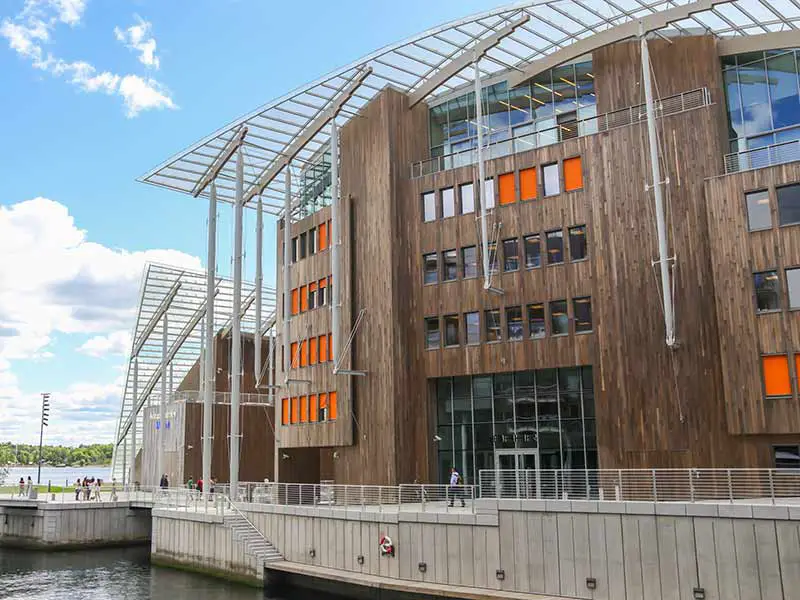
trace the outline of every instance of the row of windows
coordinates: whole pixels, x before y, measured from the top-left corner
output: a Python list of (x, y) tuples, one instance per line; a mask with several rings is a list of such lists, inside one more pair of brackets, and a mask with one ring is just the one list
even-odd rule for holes
[(291, 245), (291, 256), (292, 264), (307, 257), (326, 250), (329, 246), (330, 220), (317, 226), (292, 238)]
[[(757, 313), (762, 313), (776, 311), (782, 309), (779, 275), (777, 269), (754, 273), (753, 277), (755, 292)], [(788, 309), (800, 309), (800, 267), (785, 269), (786, 286), (788, 293)]]
[[(491, 309), (483, 311), (483, 331), (479, 311), (425, 318), (425, 349), (438, 349), (442, 347), (456, 347), (463, 344), (470, 345), (498, 342), (505, 340), (518, 341), (526, 338), (539, 339), (549, 336), (562, 336), (570, 334), (570, 318), (567, 300), (556, 300), (548, 303), (549, 313), (549, 333), (545, 303), (532, 303), (525, 307), (517, 306), (505, 308), (505, 323), (501, 323), (501, 309)], [(572, 299), (572, 319), (574, 323), (574, 334), (592, 332), (591, 299), (587, 297)], [(523, 308), (526, 314), (524, 319)]]
[(282, 399), (281, 425), (289, 425), (309, 423), (318, 423), (335, 421), (337, 417), (337, 393), (333, 392), (313, 394)]
[(324, 334), (319, 336), (315, 336), (308, 339), (297, 342), (292, 342), (290, 346), (291, 360), (291, 368), (302, 368), (327, 362), (332, 359), (332, 336), (329, 334)]
[[(755, 231), (773, 228), (773, 219), (768, 190), (760, 190), (745, 194), (749, 231)], [(779, 226), (800, 224), (800, 184), (792, 184), (776, 188), (778, 224)]]
[(332, 284), (332, 275), (317, 281), (291, 290), (291, 314), (296, 315), (325, 305), (327, 300), (326, 296), (330, 298), (330, 291)]
[[(474, 213), (476, 209), (476, 201), (473, 182), (458, 185), (458, 195), (454, 187), (445, 188), (440, 190), (427, 192), (422, 195), (423, 221), (429, 222), (442, 218)], [(518, 199), (524, 201), (536, 199), (538, 195), (538, 167), (519, 170), (519, 184), (517, 184), (515, 171), (498, 176), (499, 205), (514, 204)], [(579, 156), (562, 161), (563, 179), (563, 188), (567, 193), (583, 188), (582, 162)], [(552, 196), (562, 193), (562, 180), (559, 170), (559, 163), (551, 163), (541, 166), (542, 190), (544, 196)], [(484, 179), (484, 194), (487, 209), (495, 208), (495, 187), (494, 178)]]
[[(788, 397), (792, 396), (792, 387), (789, 368), (789, 356), (784, 354), (762, 356), (762, 370), (764, 386), (764, 392), (767, 397)], [(795, 366), (795, 374), (800, 376), (800, 354), (794, 354)]]
[[(564, 230), (560, 229), (546, 232), (526, 235), (521, 238), (509, 238), (502, 241), (503, 261), (503, 272), (517, 272), (523, 264), (525, 269), (539, 268), (545, 261), (547, 265), (561, 264), (565, 261)], [(432, 284), (455, 280), (460, 277), (466, 279), (478, 277), (479, 271), (479, 249), (474, 245), (460, 248), (460, 252), (456, 249), (441, 251), (441, 272), (439, 264), (439, 253), (428, 253), (423, 255), (423, 284)], [(570, 260), (574, 262), (587, 258), (586, 225), (567, 228)], [(489, 245), (489, 254), (490, 270), (494, 273), (499, 272), (499, 261), (496, 244), (492, 241)], [(544, 237), (546, 259), (542, 260), (542, 237)]]

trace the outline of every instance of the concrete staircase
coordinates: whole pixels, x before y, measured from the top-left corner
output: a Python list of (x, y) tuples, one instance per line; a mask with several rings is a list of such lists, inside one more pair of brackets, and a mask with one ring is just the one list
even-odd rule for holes
[(245, 553), (256, 558), (259, 562), (264, 563), (283, 560), (282, 556), (277, 550), (261, 533), (257, 528), (253, 525), (242, 515), (238, 513), (225, 515), (223, 521), (224, 525), (230, 530), (234, 541), (244, 544)]

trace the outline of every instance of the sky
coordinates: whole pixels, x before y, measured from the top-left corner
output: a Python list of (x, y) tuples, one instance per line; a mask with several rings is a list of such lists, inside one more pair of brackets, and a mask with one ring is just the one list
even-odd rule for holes
[[(52, 408), (45, 443), (77, 444), (113, 441), (142, 272), (147, 261), (205, 269), (207, 207), (203, 201), (138, 183), (135, 179), (177, 152), (245, 113), (376, 49), (452, 19), (496, 7), (498, 0), (406, 0), (402, 3), (367, 0), (308, 0), (298, 3), (269, 0), (0, 0), (0, 441), (37, 443), (42, 392), (50, 392)], [(218, 266), (222, 274), (230, 274), (231, 207), (220, 208)], [(274, 284), (274, 222), (265, 221), (265, 283)], [(251, 279), (255, 256), (246, 234), (245, 274)], [(248, 216), (244, 227), (254, 227), (254, 216)]]

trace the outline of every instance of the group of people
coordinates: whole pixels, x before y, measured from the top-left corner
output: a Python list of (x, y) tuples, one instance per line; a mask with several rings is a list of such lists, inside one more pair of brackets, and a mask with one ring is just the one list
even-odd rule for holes
[[(74, 488), (76, 501), (86, 500), (85, 501), (93, 500), (99, 503), (102, 499), (101, 496), (102, 480), (98, 479), (85, 477), (75, 481)], [(115, 502), (117, 498), (116, 479), (112, 479), (112, 483), (110, 500)]]
[(27, 485), (23, 477), (20, 477), (19, 484), (19, 496), (22, 497), (26, 496), (30, 496), (33, 488), (33, 484), (32, 480), (29, 475), (27, 479)]
[[(193, 478), (191, 475), (187, 483), (187, 487), (191, 490), (195, 490), (201, 493), (203, 492), (203, 480), (199, 479), (196, 483)], [(215, 490), (216, 480), (212, 477), (209, 481), (209, 492), (213, 494)]]

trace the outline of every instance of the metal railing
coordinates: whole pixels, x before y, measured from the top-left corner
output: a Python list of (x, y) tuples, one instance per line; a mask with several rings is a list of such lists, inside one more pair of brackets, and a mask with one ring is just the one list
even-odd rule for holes
[(714, 502), (768, 504), (800, 504), (800, 470), (764, 469), (644, 469), (632, 470), (479, 470), (479, 485), (481, 498), (564, 499), (577, 499), (609, 501), (668, 502)]
[[(484, 160), (490, 160), (562, 142), (566, 140), (596, 134), (646, 121), (646, 105), (640, 104), (622, 109), (570, 122), (561, 123), (551, 128), (513, 137), (507, 140), (499, 141), (486, 145), (484, 149)], [(417, 178), (443, 171), (477, 163), (477, 148), (465, 150), (411, 163), (411, 178)], [(657, 119), (710, 105), (712, 101), (708, 88), (704, 87), (660, 99), (655, 106)], [(525, 126), (515, 126), (519, 129)]]
[(728, 154), (724, 158), (725, 174), (729, 174), (739, 172), (757, 169), (800, 160), (800, 140), (794, 140)]
[[(261, 404), (271, 406), (273, 403), (272, 396), (268, 394), (250, 393), (240, 393), (240, 404)], [(197, 403), (205, 401), (200, 391), (190, 390), (175, 392), (172, 396), (173, 401), (193, 403)], [(215, 392), (214, 397), (214, 403), (219, 404), (230, 404), (231, 400), (231, 393), (227, 392)]]

